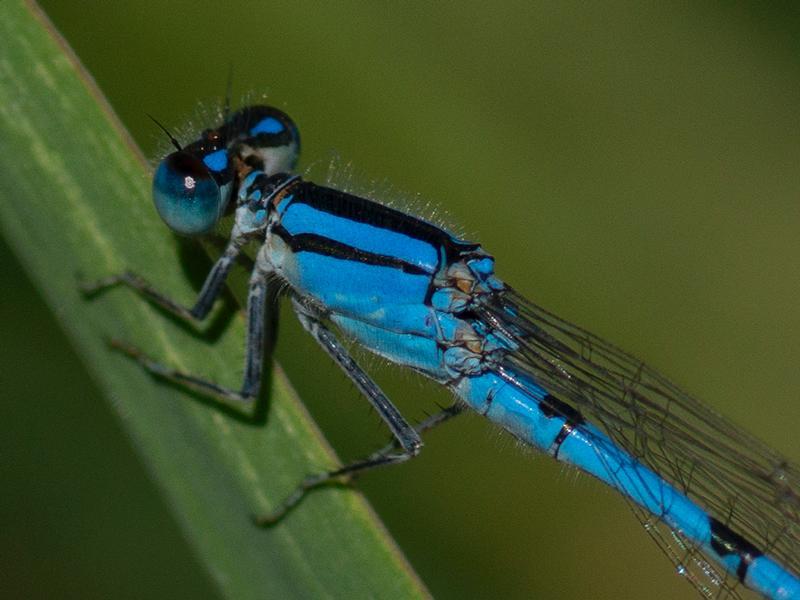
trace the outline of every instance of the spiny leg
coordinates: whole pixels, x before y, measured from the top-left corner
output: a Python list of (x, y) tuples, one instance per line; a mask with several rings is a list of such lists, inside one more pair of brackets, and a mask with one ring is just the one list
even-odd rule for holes
[[(256, 517), (254, 522), (261, 527), (269, 527), (280, 521), (294, 508), (301, 502), (308, 493), (316, 489), (344, 481), (349, 481), (352, 477), (372, 469), (406, 461), (414, 455), (406, 454), (396, 454), (398, 441), (394, 441), (365, 459), (359, 460), (335, 470), (308, 476), (300, 483), (290, 495), (286, 497), (276, 509), (269, 514)], [(434, 428), (463, 412), (464, 406), (457, 402), (424, 420), (413, 429), (419, 437), (424, 431)]]
[(152, 375), (181, 385), (205, 395), (227, 403), (249, 403), (256, 399), (261, 385), (263, 364), (266, 308), (268, 297), (268, 282), (270, 272), (256, 268), (250, 278), (247, 313), (247, 332), (245, 366), (245, 371), (241, 390), (237, 391), (196, 376), (171, 368), (153, 360), (137, 348), (117, 340), (111, 340), (112, 347), (123, 352), (135, 360)]
[(171, 314), (190, 324), (195, 325), (207, 316), (216, 300), (222, 292), (223, 285), (238, 255), (245, 240), (239, 238), (235, 238), (230, 240), (224, 252), (216, 262), (208, 274), (194, 306), (190, 308), (176, 302), (151, 286), (148, 282), (138, 275), (129, 271), (104, 278), (92, 283), (79, 283), (80, 290), (87, 296), (91, 296), (118, 285), (124, 285), (132, 289), (149, 301), (164, 309)]

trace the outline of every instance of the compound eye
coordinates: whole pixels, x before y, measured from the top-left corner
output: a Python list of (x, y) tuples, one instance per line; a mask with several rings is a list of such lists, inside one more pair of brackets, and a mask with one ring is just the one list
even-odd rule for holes
[(159, 165), (154, 175), (153, 184), (153, 196), (157, 211), (166, 224), (173, 230), (184, 235), (197, 235), (210, 231), (223, 214), (225, 207), (220, 188), (201, 159), (187, 152), (179, 151), (167, 156)]

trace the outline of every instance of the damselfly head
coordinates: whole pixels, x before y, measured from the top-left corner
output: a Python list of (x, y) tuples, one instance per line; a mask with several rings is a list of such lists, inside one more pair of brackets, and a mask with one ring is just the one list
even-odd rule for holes
[(224, 214), (227, 199), (205, 162), (197, 156), (185, 151), (177, 151), (167, 156), (159, 165), (155, 172), (153, 182), (153, 196), (157, 211), (166, 224), (175, 232), (186, 235), (197, 235), (210, 231)]

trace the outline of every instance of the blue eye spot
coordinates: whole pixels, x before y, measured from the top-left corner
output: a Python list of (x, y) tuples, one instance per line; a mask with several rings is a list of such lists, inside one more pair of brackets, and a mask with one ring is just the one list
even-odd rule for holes
[(220, 149), (204, 157), (203, 162), (211, 171), (219, 173), (225, 171), (228, 165), (228, 157), (226, 149)]
[(260, 133), (276, 134), (282, 132), (285, 128), (283, 124), (277, 119), (273, 117), (266, 117), (257, 123), (250, 131), (251, 135), (256, 135)]
[(159, 165), (153, 178), (153, 195), (156, 208), (160, 216), (171, 229), (184, 235), (195, 235), (207, 232), (214, 227), (224, 211), (224, 202), (218, 185), (202, 161), (198, 158), (186, 152), (176, 152), (166, 157)]

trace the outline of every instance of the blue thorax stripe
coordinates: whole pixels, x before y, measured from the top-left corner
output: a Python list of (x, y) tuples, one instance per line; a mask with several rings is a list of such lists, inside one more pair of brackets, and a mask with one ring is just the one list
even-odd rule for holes
[(307, 204), (298, 203), (295, 198), (282, 217), (281, 223), (288, 233), (294, 236), (312, 235), (326, 238), (333, 243), (351, 247), (363, 253), (369, 253), (392, 258), (415, 266), (432, 275), (438, 269), (439, 255), (437, 249), (430, 244), (396, 232), (346, 218), (329, 212), (321, 211)]
[(272, 228), (272, 233), (284, 240), (294, 252), (311, 252), (337, 258), (359, 262), (372, 265), (395, 268), (407, 273), (415, 275), (432, 275), (431, 271), (395, 256), (365, 251), (361, 249), (341, 242), (337, 240), (313, 233), (301, 233), (293, 234), (282, 225), (277, 225)]
[(476, 245), (459, 241), (443, 230), (427, 222), (370, 200), (307, 182), (303, 182), (292, 189), (292, 202), (281, 207), (281, 223), (290, 235), (312, 233), (365, 252), (395, 259), (418, 267), (433, 275), (438, 269), (442, 258), (449, 260), (462, 252), (476, 249)]

